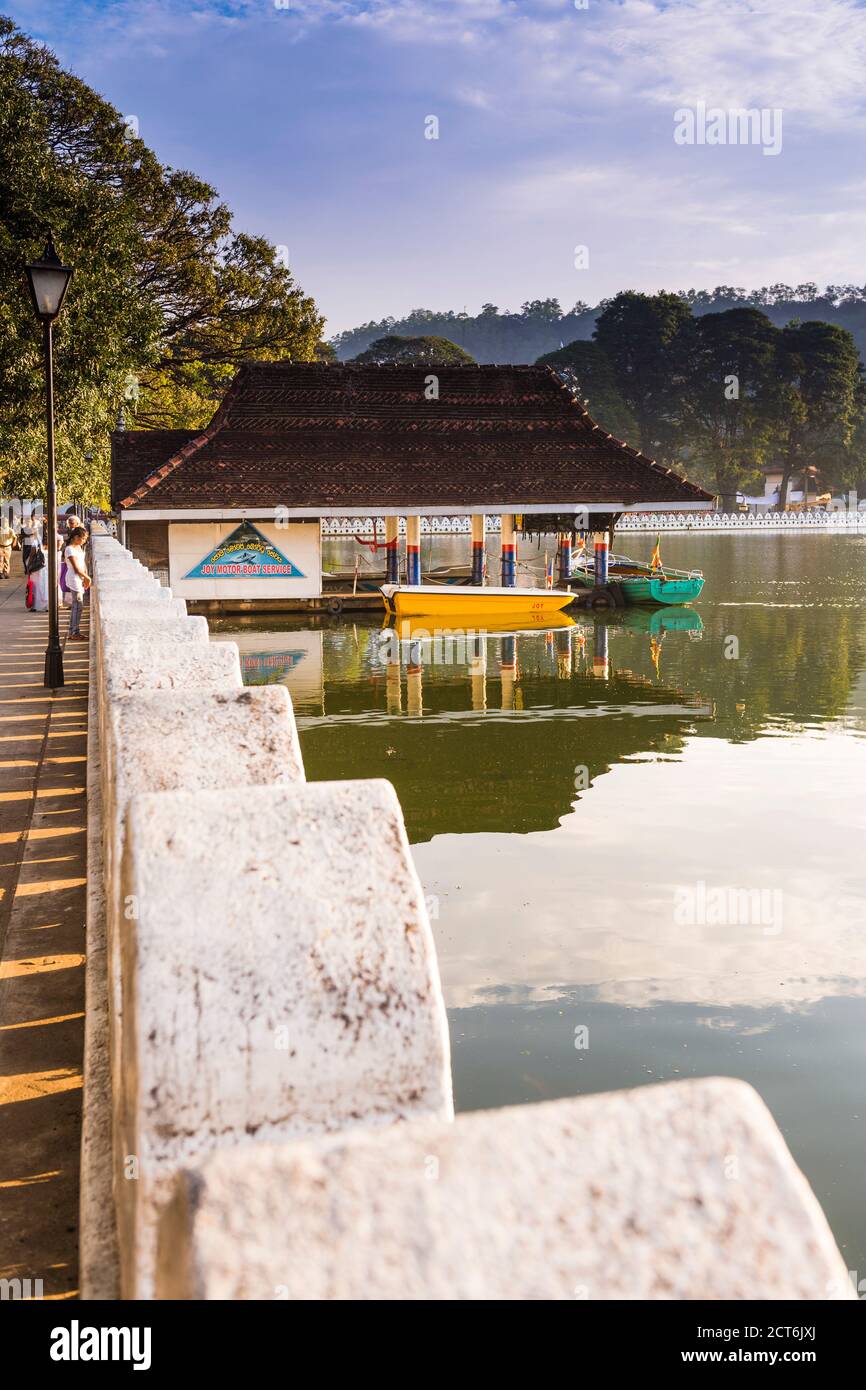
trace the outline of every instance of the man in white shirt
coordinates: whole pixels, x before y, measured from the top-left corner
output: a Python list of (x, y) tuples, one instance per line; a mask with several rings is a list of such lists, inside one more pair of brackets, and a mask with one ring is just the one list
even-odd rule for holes
[(5, 515), (0, 521), (0, 579), (10, 577), (11, 553), (14, 540), (14, 533)]
[(20, 531), (20, 536), (22, 555), (25, 572), (27, 572), (27, 565), (31, 549), (35, 548), (41, 538), (41, 529), (34, 515), (23, 519)]

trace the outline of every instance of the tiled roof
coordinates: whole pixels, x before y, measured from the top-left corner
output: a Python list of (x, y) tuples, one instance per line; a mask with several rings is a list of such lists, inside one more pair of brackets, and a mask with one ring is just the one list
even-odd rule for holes
[[(395, 367), (348, 364), (256, 363), (242, 367), (210, 425), (203, 433), (131, 431), (113, 437), (113, 500), (124, 508), (287, 507), (339, 512), (340, 507), (451, 507), (512, 504), (580, 503), (712, 503), (709, 494), (617, 440), (597, 425), (551, 368), (524, 366)], [(426, 399), (431, 375), (438, 380), (438, 399)]]
[(119, 431), (112, 435), (112, 461), (111, 494), (112, 506), (116, 504), (134, 490), (146, 477), (191, 440), (198, 436), (199, 431), (181, 430), (136, 430), (132, 431)]

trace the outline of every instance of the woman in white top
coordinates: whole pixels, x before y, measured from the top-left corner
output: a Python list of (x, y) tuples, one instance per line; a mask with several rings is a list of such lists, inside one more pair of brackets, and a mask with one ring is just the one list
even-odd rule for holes
[(91, 581), (87, 571), (84, 548), (88, 533), (84, 527), (74, 527), (71, 532), (64, 553), (66, 564), (66, 588), (71, 597), (70, 618), (68, 640), (86, 640), (79, 631), (84, 591), (90, 588)]

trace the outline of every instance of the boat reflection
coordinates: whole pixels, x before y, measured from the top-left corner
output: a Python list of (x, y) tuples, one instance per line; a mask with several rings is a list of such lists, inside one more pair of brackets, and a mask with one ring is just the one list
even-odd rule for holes
[(572, 617), (562, 612), (528, 614), (517, 620), (513, 617), (498, 620), (494, 618), (484, 623), (483, 627), (448, 628), (431, 625), (431, 619), (422, 617), (386, 618), (383, 624), (383, 630), (392, 631), (402, 640), (419, 641), (454, 638), (467, 638), (483, 635), (519, 635), (526, 632), (542, 632), (573, 629), (579, 626)]

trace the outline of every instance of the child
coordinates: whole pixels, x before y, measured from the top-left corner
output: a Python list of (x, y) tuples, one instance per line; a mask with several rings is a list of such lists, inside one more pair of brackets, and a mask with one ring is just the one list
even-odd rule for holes
[(68, 640), (86, 640), (79, 630), (84, 592), (91, 587), (91, 580), (87, 572), (84, 548), (87, 538), (87, 531), (83, 526), (72, 528), (64, 553), (66, 565), (66, 588), (71, 596), (70, 618)]

